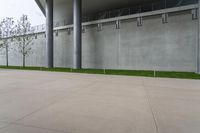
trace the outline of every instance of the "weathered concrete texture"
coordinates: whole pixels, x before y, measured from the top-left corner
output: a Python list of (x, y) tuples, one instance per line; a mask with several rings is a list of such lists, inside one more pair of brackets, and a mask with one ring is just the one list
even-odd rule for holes
[[(46, 43), (46, 39), (45, 34), (38, 34), (37, 37), (38, 38), (33, 41), (34, 44), (32, 48), (32, 53), (28, 56), (26, 58), (26, 65), (29, 66), (47, 66), (47, 59), (46, 48), (47, 50)], [(15, 54), (19, 54), (12, 57), (15, 58), (9, 62), (12, 63), (12, 61), (14, 61), (12, 65), (22, 65), (22, 56), (20, 55), (18, 51), (17, 52), (15, 47), (14, 50), (15, 48), (14, 52)], [(10, 55), (12, 55), (11, 53)], [(17, 61), (16, 59), (17, 57)]]
[(196, 27), (198, 22), (190, 20), (191, 14), (173, 14), (169, 16), (168, 24), (162, 24), (161, 21), (160, 16), (156, 16), (153, 18), (150, 17), (143, 20), (143, 27), (136, 27), (136, 22), (131, 23), (126, 21), (122, 26), (121, 31), (120, 64), (120, 68), (127, 69), (144, 69), (166, 70), (189, 71), (195, 71), (196, 65), (195, 61), (196, 55), (195, 51), (197, 42), (196, 43), (197, 31)]
[[(145, 17), (143, 20), (141, 27), (137, 27), (137, 23), (136, 19), (121, 21), (121, 29), (116, 29), (115, 22), (103, 24), (103, 29), (100, 31), (97, 30), (97, 25), (91, 25), (86, 27), (86, 32), (82, 34), (83, 40), (83, 46), (82, 50), (83, 54), (83, 68), (120, 69), (147, 70), (156, 70), (179, 71), (189, 71), (196, 72), (197, 68), (197, 54), (198, 32), (198, 20), (192, 20), (191, 11), (185, 11), (187, 12), (171, 13), (169, 14), (168, 23), (162, 25), (161, 15)], [(54, 35), (54, 67), (73, 67), (73, 31), (69, 35), (66, 29), (58, 31), (58, 36)], [(34, 53), (27, 58), (27, 64), (29, 65), (46, 66), (45, 41), (44, 34), (40, 34), (36, 40), (35, 39)], [(11, 52), (10, 63), (13, 65), (21, 65), (21, 58)], [(5, 62), (2, 55), (1, 58), (1, 65)]]
[(97, 27), (96, 26), (90, 27), (87, 28), (85, 34), (83, 34), (83, 67), (88, 68), (118, 68), (117, 60), (118, 56), (118, 40), (117, 38), (118, 34), (118, 30), (116, 30), (115, 25), (113, 22), (112, 24), (104, 25), (102, 31), (97, 31)]
[(27, 65), (32, 66), (47, 66), (47, 60), (46, 55), (47, 57), (46, 50), (46, 41), (45, 34), (37, 34), (37, 39), (35, 39), (33, 43), (34, 43), (33, 48), (32, 54), (29, 54), (31, 55), (27, 57), (26, 60)]
[(90, 133), (170, 133), (186, 133), (190, 132), (195, 133), (199, 133), (200, 129), (200, 88), (199, 90), (200, 81), (196, 80), (163, 79), (155, 78), (132, 77), (120, 76), (91, 75), (83, 74), (59, 73), (28, 71), (0, 70), (0, 78), (1, 82), (0, 87), (0, 132), (5, 133)]
[(6, 65), (6, 56), (5, 49), (1, 49), (0, 52), (0, 64), (2, 65)]
[(5, 127), (9, 124), (6, 123), (0, 122), (0, 129)]
[(55, 67), (63, 67), (72, 68), (73, 66), (73, 32), (70, 33), (70, 34), (65, 31), (67, 30), (61, 30), (60, 32), (59, 30), (58, 36), (55, 36), (54, 39), (54, 63)]

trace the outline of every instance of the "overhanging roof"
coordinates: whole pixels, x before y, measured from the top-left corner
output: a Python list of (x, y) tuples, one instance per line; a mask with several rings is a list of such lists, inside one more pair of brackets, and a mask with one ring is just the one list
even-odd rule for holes
[(44, 4), (42, 4), (40, 0), (35, 0), (37, 4), (45, 16), (45, 11)]
[[(92, 12), (97, 12), (107, 10), (118, 8), (126, 7), (127, 6), (131, 6), (139, 4), (147, 3), (155, 1), (159, 1), (157, 0), (82, 0), (83, 13), (85, 14), (86, 12), (86, 14)], [(72, 5), (73, 0), (54, 0), (54, 5), (64, 4), (65, 6), (65, 4)], [(45, 4), (46, 4), (45, 0), (35, 0), (40, 8), (45, 15)]]

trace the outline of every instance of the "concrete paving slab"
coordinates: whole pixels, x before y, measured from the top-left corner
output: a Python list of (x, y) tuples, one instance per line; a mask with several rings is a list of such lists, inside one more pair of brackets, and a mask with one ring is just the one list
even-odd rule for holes
[[(61, 129), (62, 131), (74, 133), (101, 133), (102, 131), (105, 133), (120, 133), (124, 132), (129, 133), (134, 132), (138, 133), (142, 132), (155, 133), (156, 131), (153, 118), (146, 98), (145, 97), (144, 91), (141, 87), (131, 88), (137, 89), (138, 93), (134, 95), (134, 91), (128, 91), (124, 88), (125, 90), (118, 93), (111, 93), (115, 90), (109, 90), (110, 86), (108, 88), (104, 85), (105, 89), (100, 86), (96, 86), (95, 90), (84, 90), (89, 93), (81, 93), (75, 94), (69, 98), (67, 98), (61, 102), (47, 108), (37, 113), (18, 122), (18, 123), (31, 125), (39, 127), (51, 128), (57, 130)], [(95, 91), (99, 89), (103, 89), (97, 92)], [(132, 93), (133, 92), (132, 97), (128, 94)]]
[(6, 123), (0, 122), (0, 129), (1, 129), (7, 126), (8, 125), (10, 124)]
[(157, 121), (159, 130), (162, 133), (176, 132), (177, 133), (198, 133), (200, 130), (200, 96), (200, 88), (199, 90), (195, 89), (180, 89), (169, 88), (153, 87), (149, 87), (148, 90), (149, 95), (152, 108), (156, 116)]
[(31, 71), (3, 70), (0, 73), (0, 133), (74, 133), (200, 133), (200, 80), (188, 80), (161, 78), (153, 78), (117, 76), (81, 74), (65, 73), (45, 72)]
[(45, 107), (46, 106), (50, 105), (68, 95), (62, 92), (52, 92), (31, 90), (27, 88), (28, 89), (22, 89), (14, 90), (16, 91), (11, 90), (6, 93), (0, 93), (0, 121), (7, 122), (12, 122), (22, 118)]
[(11, 124), (10, 126), (6, 126), (6, 127), (1, 129), (0, 132), (5, 133), (62, 133), (64, 132), (54, 131), (56, 130), (51, 130), (40, 128), (39, 128), (28, 126), (17, 125)]
[(197, 89), (199, 90), (200, 83), (199, 80), (183, 79), (178, 79), (162, 78), (144, 78), (144, 85), (149, 86), (165, 87), (170, 88), (190, 89)]

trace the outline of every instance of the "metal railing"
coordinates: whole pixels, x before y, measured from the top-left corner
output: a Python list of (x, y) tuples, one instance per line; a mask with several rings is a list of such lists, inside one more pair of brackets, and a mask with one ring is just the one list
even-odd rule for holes
[(183, 6), (187, 5), (194, 4), (198, 3), (198, 0), (160, 0), (160, 1), (152, 3), (149, 3), (132, 7), (125, 8), (121, 9), (107, 11), (101, 12), (100, 13), (88, 16), (83, 16), (83, 17), (82, 21), (85, 22), (97, 20), (101, 19), (105, 19), (110, 18), (122, 16), (135, 14), (140, 13), (153, 11), (158, 10), (169, 8)]
[(37, 32), (41, 32), (46, 30), (46, 25), (44, 24), (40, 25), (37, 25), (32, 27), (33, 31)]
[[(141, 5), (137, 5), (137, 6), (120, 9), (106, 11), (91, 15), (85, 16), (82, 17), (82, 22), (88, 22), (98, 20), (111, 18), (123, 16), (137, 14), (137, 13), (141, 13), (153, 11), (159, 10), (176, 7), (188, 5), (193, 4), (197, 4), (198, 2), (198, 0), (159, 0), (161, 1), (150, 3), (149, 3)], [(41, 32), (45, 31), (45, 24), (41, 24), (43, 25), (38, 25), (31, 28), (33, 28), (35, 32)], [(58, 22), (54, 22), (54, 27), (66, 26), (67, 25), (65, 20)]]

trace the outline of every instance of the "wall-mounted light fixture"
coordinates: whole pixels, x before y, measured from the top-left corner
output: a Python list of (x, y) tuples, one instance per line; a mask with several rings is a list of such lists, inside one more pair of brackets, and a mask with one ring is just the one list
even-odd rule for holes
[(120, 29), (121, 27), (121, 22), (122, 21), (118, 20), (116, 22), (116, 29)]
[(194, 9), (191, 11), (192, 15), (192, 20), (194, 20), (198, 19), (198, 9)]
[(97, 26), (97, 31), (102, 31), (102, 27), (103, 29), (102, 23), (99, 23)]
[(58, 35), (58, 31), (57, 29), (55, 33), (56, 35), (57, 37)]
[(69, 36), (71, 33), (71, 28), (67, 28), (67, 32)]
[(82, 26), (82, 33), (85, 33), (86, 31), (86, 26)]
[(142, 26), (142, 19), (143, 21), (142, 17), (138, 17), (137, 20), (137, 26), (140, 27)]
[(168, 23), (168, 13), (164, 13), (163, 15), (162, 13), (162, 22), (163, 24)]

